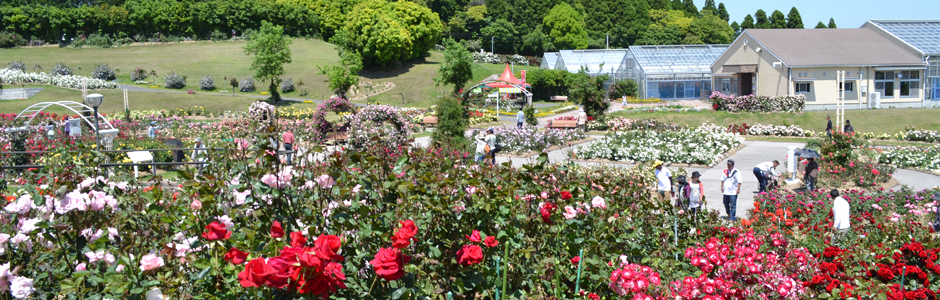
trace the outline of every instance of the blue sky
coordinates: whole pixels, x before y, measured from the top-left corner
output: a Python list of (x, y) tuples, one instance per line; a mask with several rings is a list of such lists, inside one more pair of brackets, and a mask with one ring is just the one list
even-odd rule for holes
[[(800, 12), (804, 26), (811, 29), (820, 21), (827, 25), (830, 17), (834, 18), (838, 28), (857, 28), (870, 19), (940, 19), (940, 1), (934, 0), (838, 0), (714, 0), (718, 3), (724, 3), (731, 18), (730, 22), (736, 21), (740, 24), (747, 14), (753, 15), (758, 9), (763, 9), (769, 17), (774, 10), (779, 10), (786, 15), (792, 7), (796, 7)], [(699, 10), (706, 0), (693, 0)]]

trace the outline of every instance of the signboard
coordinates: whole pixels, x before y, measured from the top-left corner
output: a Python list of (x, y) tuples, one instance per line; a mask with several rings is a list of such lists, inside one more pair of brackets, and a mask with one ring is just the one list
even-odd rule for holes
[(134, 151), (130, 152), (126, 152), (131, 161), (135, 163), (139, 163), (144, 162), (151, 161), (153, 160), (153, 156), (151, 152), (147, 151)]
[(522, 70), (521, 73), (522, 88), (523, 87), (525, 87), (526, 81), (526, 70)]
[(70, 136), (74, 137), (78, 137), (82, 136), (82, 132), (81, 119), (76, 118), (74, 119), (69, 119), (68, 122), (69, 132)]

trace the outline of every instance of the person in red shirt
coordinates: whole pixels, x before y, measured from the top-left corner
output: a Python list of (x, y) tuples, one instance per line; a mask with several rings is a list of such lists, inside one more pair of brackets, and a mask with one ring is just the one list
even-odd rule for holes
[(283, 134), (282, 138), (284, 145), (284, 150), (287, 151), (286, 156), (287, 158), (286, 162), (289, 166), (290, 165), (292, 164), (293, 146), (295, 138), (293, 134), (289, 129), (288, 131), (287, 131)]

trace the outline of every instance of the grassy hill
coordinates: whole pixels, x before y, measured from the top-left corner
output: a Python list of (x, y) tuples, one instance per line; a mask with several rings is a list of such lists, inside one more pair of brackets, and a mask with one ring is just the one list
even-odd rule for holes
[[(37, 64), (49, 73), (57, 62), (63, 62), (70, 66), (76, 74), (88, 76), (98, 62), (105, 63), (117, 72), (118, 79), (124, 84), (133, 84), (129, 77), (134, 69), (154, 70), (158, 73), (156, 84), (162, 87), (162, 75), (169, 70), (187, 76), (187, 89), (196, 90), (196, 95), (164, 93), (130, 92), (131, 109), (168, 108), (203, 106), (208, 110), (234, 110), (246, 108), (256, 98), (242, 97), (231, 97), (231, 88), (225, 78), (243, 78), (254, 74), (250, 68), (251, 58), (243, 53), (244, 41), (208, 42), (210, 41), (140, 45), (103, 49), (81, 49), (50, 47), (5, 49), (0, 52), (0, 65), (14, 60), (26, 62), (28, 72)], [(361, 81), (380, 82), (392, 82), (397, 86), (389, 92), (377, 96), (374, 100), (393, 105), (423, 107), (429, 106), (439, 97), (449, 92), (449, 87), (435, 86), (433, 80), (444, 56), (439, 52), (431, 51), (423, 62), (409, 63), (395, 69), (376, 71), (364, 71), (360, 73)], [(293, 62), (285, 66), (286, 76), (291, 76), (296, 84), (301, 80), (306, 85), (302, 88), (310, 91), (308, 98), (322, 100), (332, 94), (317, 67), (337, 63), (338, 59), (333, 45), (319, 40), (295, 39), (291, 46)], [(66, 100), (81, 100), (80, 91), (46, 86), (47, 89), (30, 100), (3, 101), (0, 105), (0, 112), (9, 113), (16, 112), (36, 102)], [(121, 91), (104, 91), (106, 98), (102, 111), (123, 111)], [(490, 75), (502, 72), (504, 65), (475, 64), (473, 82), (477, 82)], [(215, 92), (198, 92), (198, 80), (207, 73), (214, 78), (217, 88)], [(262, 90), (268, 88), (265, 84), (256, 81), (257, 93), (235, 93), (240, 96), (267, 97), (261, 95)], [(514, 71), (533, 70), (538, 66), (526, 67), (517, 66)], [(283, 95), (287, 97), (300, 98), (298, 91)], [(138, 85), (148, 89), (149, 84)], [(157, 88), (164, 91), (180, 91)], [(405, 94), (403, 105), (401, 93)], [(8, 84), (4, 88), (14, 88)]]

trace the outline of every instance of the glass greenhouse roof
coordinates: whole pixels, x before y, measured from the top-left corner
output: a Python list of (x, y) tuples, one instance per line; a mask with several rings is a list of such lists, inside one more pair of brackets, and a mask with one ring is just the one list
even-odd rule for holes
[[(562, 69), (574, 73), (579, 72), (582, 66), (588, 67), (588, 74), (596, 75), (597, 74), (611, 74), (615, 72), (620, 65), (626, 54), (629, 49), (604, 49), (600, 50), (561, 50), (559, 53), (560, 58), (556, 69)], [(603, 63), (603, 69), (600, 68)]]
[(556, 52), (547, 52), (545, 53), (544, 54), (543, 59), (540, 66), (541, 69), (550, 69), (548, 70), (554, 69), (558, 55), (558, 53)]
[(909, 21), (872, 20), (872, 22), (894, 36), (914, 47), (925, 54), (940, 54), (940, 20), (918, 21), (913, 20)]
[(666, 45), (664, 46), (631, 46), (630, 50), (636, 58), (636, 64), (647, 74), (658, 74), (711, 73), (711, 66), (728, 47), (728, 45)]

